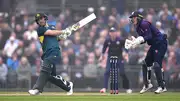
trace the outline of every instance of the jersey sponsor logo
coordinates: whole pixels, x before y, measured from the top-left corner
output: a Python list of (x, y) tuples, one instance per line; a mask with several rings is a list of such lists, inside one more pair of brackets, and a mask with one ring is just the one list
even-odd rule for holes
[(44, 39), (44, 36), (40, 36), (39, 39), (40, 43), (43, 43)]

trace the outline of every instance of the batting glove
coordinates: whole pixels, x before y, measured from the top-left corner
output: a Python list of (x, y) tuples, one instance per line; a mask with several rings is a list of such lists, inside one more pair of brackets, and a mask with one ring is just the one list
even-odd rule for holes
[(67, 28), (63, 30), (62, 29), (62, 34), (67, 34), (65, 35), (70, 36), (72, 33), (72, 31), (70, 27)]
[(67, 34), (61, 34), (57, 36), (58, 41), (59, 40), (63, 40), (67, 39), (68, 35), (67, 37)]

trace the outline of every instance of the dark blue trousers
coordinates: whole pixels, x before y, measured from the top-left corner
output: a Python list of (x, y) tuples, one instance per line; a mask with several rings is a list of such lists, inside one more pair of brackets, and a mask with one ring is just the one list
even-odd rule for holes
[(147, 75), (147, 70), (148, 72), (147, 67), (148, 67), (152, 66), (152, 70), (153, 68), (157, 79), (158, 85), (160, 87), (164, 88), (163, 78), (162, 67), (162, 62), (165, 54), (167, 50), (167, 40), (165, 39), (161, 41), (159, 41), (156, 43), (152, 45), (151, 46), (147, 53), (145, 60), (145, 63), (142, 69), (143, 69), (143, 76), (144, 84), (146, 85), (148, 84)]

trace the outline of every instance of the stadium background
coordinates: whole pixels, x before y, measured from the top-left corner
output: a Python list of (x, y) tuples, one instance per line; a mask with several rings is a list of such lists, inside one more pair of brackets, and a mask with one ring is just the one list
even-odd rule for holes
[[(167, 88), (174, 90), (180, 89), (180, 35), (180, 8), (178, 8), (180, 4), (180, 0), (107, 0), (1, 0), (0, 3), (0, 91), (27, 91), (35, 82), (39, 74), (41, 61), (40, 57), (42, 53), (41, 47), (37, 39), (36, 24), (33, 20), (33, 15), (38, 12), (42, 12), (47, 13), (49, 18), (48, 23), (56, 25), (57, 29), (63, 29), (76, 22), (93, 12), (97, 14), (97, 19), (91, 23), (73, 34), (69, 39), (59, 42), (63, 53), (62, 55), (63, 59), (57, 69), (57, 74), (61, 74), (66, 79), (74, 82), (76, 91), (96, 91), (103, 87), (103, 75), (105, 69), (106, 59), (100, 63), (97, 61), (100, 55), (104, 40), (108, 33), (108, 27), (113, 26), (117, 28), (120, 36), (127, 38), (132, 35), (136, 36), (135, 29), (128, 22), (128, 17), (131, 12), (135, 10), (141, 11), (146, 19), (158, 27), (162, 33), (167, 34), (169, 42), (168, 51), (163, 62), (163, 66), (165, 73), (165, 77)], [(145, 45), (129, 52), (130, 55), (124, 54), (126, 71), (133, 89), (140, 89), (142, 86), (142, 74), (140, 69), (141, 67), (140, 63), (143, 59), (148, 48), (149, 47)], [(59, 91), (56, 86), (47, 83), (46, 89), (50, 91)], [(151, 81), (154, 83), (157, 81)]]

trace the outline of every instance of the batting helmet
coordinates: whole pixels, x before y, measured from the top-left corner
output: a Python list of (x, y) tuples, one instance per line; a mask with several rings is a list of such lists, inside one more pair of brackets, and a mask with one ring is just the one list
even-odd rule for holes
[(38, 25), (38, 21), (42, 18), (44, 17), (46, 21), (47, 19), (48, 21), (48, 18), (46, 14), (42, 13), (37, 13), (35, 16), (35, 20)]

